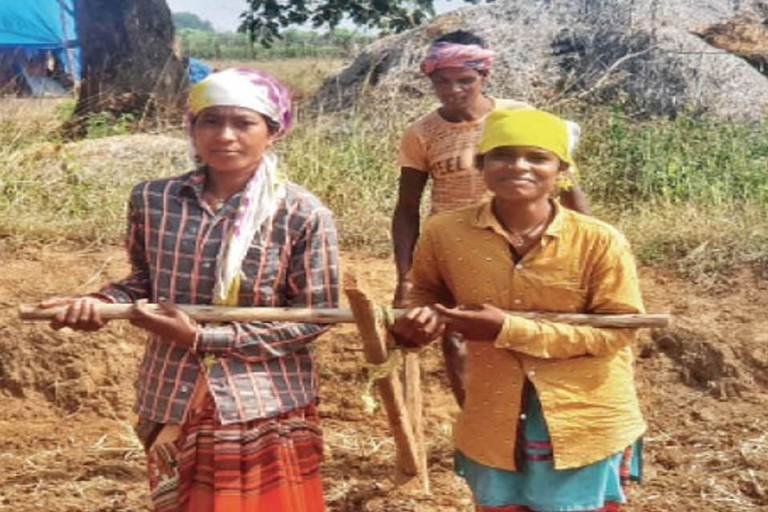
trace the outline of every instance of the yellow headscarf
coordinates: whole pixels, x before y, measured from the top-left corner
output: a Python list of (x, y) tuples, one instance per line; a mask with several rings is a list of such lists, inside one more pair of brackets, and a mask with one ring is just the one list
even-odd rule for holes
[(526, 146), (537, 147), (552, 152), (571, 167), (575, 167), (572, 154), (578, 141), (580, 129), (576, 123), (564, 120), (552, 114), (540, 110), (530, 109), (519, 109), (515, 110), (496, 110), (490, 113), (485, 120), (479, 144), (479, 153), (484, 154), (497, 147), (510, 146)]

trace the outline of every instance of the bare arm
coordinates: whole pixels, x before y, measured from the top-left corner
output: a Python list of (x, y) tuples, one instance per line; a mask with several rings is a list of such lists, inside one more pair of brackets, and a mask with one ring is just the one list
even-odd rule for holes
[(420, 228), (420, 206), (423, 193), (429, 177), (427, 173), (408, 167), (402, 167), (399, 182), (398, 202), (392, 220), (392, 234), (397, 274), (397, 286), (394, 301), (396, 306), (400, 306), (407, 291), (407, 275), (411, 267), (413, 251), (419, 236)]

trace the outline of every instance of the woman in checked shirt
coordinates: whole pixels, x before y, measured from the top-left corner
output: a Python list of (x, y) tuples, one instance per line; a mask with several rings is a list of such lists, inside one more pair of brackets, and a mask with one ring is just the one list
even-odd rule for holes
[[(312, 342), (327, 329), (323, 325), (288, 322), (234, 322), (206, 325), (196, 323), (173, 304), (210, 304), (273, 307), (333, 308), (338, 306), (337, 236), (331, 213), (311, 193), (282, 176), (272, 144), (289, 130), (292, 120), (288, 90), (274, 78), (263, 72), (245, 69), (228, 69), (211, 75), (192, 87), (189, 100), (189, 131), (199, 168), (181, 176), (142, 183), (135, 187), (130, 195), (127, 245), (132, 267), (131, 275), (86, 297), (49, 299), (40, 306), (68, 305), (51, 326), (95, 331), (105, 324), (93, 305), (99, 302), (134, 303), (140, 318), (132, 322), (148, 331), (148, 342), (136, 381), (137, 431), (146, 448), (151, 493), (154, 511), (217, 511), (322, 512), (324, 508), (319, 469), (322, 453), (322, 440), (316, 408), (317, 384)], [(151, 313), (144, 305), (148, 301), (160, 303), (164, 314)]]

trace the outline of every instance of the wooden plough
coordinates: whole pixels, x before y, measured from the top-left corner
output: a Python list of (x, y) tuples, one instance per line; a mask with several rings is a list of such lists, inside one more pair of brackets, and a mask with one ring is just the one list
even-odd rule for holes
[[(382, 370), (372, 374), (386, 412), (396, 451), (396, 482), (411, 487), (420, 486), (424, 492), (430, 492), (423, 430), (420, 357), (417, 351), (403, 350), (402, 366), (397, 359), (389, 328), (391, 324), (405, 310), (394, 310), (377, 306), (360, 287), (355, 274), (345, 274), (343, 285), (350, 309), (338, 309), (263, 308), (189, 305), (179, 305), (190, 317), (200, 322), (267, 321), (285, 321), (319, 323), (355, 323), (360, 334), (365, 359), (370, 368)], [(663, 314), (596, 315), (571, 313), (545, 313), (512, 311), (508, 313), (528, 318), (601, 327), (624, 327), (629, 328), (652, 327), (667, 327), (670, 316)], [(97, 304), (102, 319), (131, 319), (134, 314), (133, 304)], [(31, 305), (19, 305), (19, 315), (22, 320), (50, 320), (64, 307), (41, 308)], [(157, 304), (146, 304), (149, 311), (161, 311)]]

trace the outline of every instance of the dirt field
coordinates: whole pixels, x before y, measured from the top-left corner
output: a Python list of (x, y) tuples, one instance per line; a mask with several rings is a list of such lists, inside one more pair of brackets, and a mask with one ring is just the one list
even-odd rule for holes
[[(91, 291), (104, 281), (122, 276), (126, 270), (122, 248), (93, 249), (68, 245), (9, 247), (0, 240), (0, 396), (0, 510), (19, 512), (88, 512), (147, 511), (143, 456), (131, 433), (131, 382), (141, 347), (141, 335), (126, 323), (113, 323), (106, 332), (90, 335), (52, 331), (42, 324), (21, 324), (16, 318), (15, 305), (52, 295)], [(649, 311), (673, 313), (674, 327), (644, 334), (638, 346), (638, 384), (650, 428), (646, 438), (645, 484), (632, 492), (629, 512), (746, 512), (762, 510), (768, 505), (766, 464), (768, 452), (767, 397), (766, 284), (745, 270), (728, 289), (704, 293), (673, 277), (642, 268), (643, 285)], [(468, 490), (451, 472), (450, 424), (456, 409), (444, 383), (437, 350), (428, 349), (423, 356), (426, 423), (432, 495), (393, 486), (393, 446), (382, 411), (366, 416), (359, 398), (364, 385), (360, 347), (352, 327), (337, 327), (318, 341), (323, 400), (321, 404), (327, 447), (324, 475), (328, 507), (331, 512), (389, 511), (470, 512)], [(392, 291), (394, 270), (389, 260), (346, 254), (343, 265), (367, 279), (369, 290), (376, 300), (386, 304)]]

